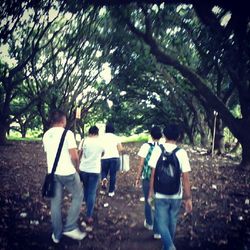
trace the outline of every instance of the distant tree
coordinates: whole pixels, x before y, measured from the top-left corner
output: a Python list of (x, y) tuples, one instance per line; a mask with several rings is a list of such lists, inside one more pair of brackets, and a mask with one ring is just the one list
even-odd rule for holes
[[(3, 10), (0, 15), (6, 18), (1, 19), (0, 38), (0, 44), (1, 50), (7, 54), (5, 59), (2, 57), (0, 61), (0, 93), (1, 97), (0, 102), (0, 115), (1, 119), (0, 126), (0, 144), (5, 143), (6, 137), (6, 133), (11, 123), (16, 120), (16, 118), (26, 111), (36, 100), (34, 97), (28, 104), (23, 107), (18, 109), (18, 113), (15, 113), (11, 106), (14, 99), (19, 93), (22, 83), (30, 76), (25, 74), (25, 68), (30, 67), (37, 53), (45, 48), (48, 44), (40, 44), (53, 22), (57, 19), (58, 15), (51, 16), (51, 12), (54, 8), (50, 2), (41, 6), (38, 8), (33, 6), (34, 2), (30, 6), (27, 2), (22, 4), (18, 3), (16, 7), (13, 2), (3, 1)], [(43, 63), (39, 65), (40, 70), (51, 60), (52, 56), (50, 54)], [(55, 30), (54, 34), (49, 38), (48, 42), (52, 41), (60, 30)], [(6, 16), (7, 11), (13, 11), (12, 15)], [(14, 10), (10, 10), (13, 6)]]
[[(244, 131), (246, 127), (249, 127), (249, 118), (250, 112), (245, 112), (248, 108), (248, 97), (243, 92), (244, 88), (247, 93), (248, 83), (247, 76), (249, 73), (244, 62), (240, 59), (241, 64), (237, 65), (239, 56), (243, 52), (239, 49), (243, 42), (236, 39), (232, 44), (230, 40), (223, 40), (225, 44), (223, 45), (221, 40), (215, 38), (214, 40), (217, 45), (213, 51), (209, 50), (209, 53), (217, 54), (220, 50), (221, 55), (219, 59), (221, 63), (220, 68), (224, 70), (234, 86), (238, 90), (239, 96), (238, 95), (239, 101), (242, 107), (242, 118), (236, 117), (235, 118), (226, 104), (218, 93), (214, 92), (212, 88), (213, 84), (208, 85), (206, 80), (198, 70), (189, 65), (188, 66), (178, 58), (178, 52), (172, 53), (169, 46), (163, 43), (164, 39), (163, 38), (164, 33), (160, 33), (158, 20), (161, 20), (162, 25), (161, 29), (164, 25), (168, 26), (168, 23), (164, 22), (159, 18), (162, 16), (168, 18), (170, 17), (166, 14), (162, 15), (159, 14), (166, 12), (166, 8), (149, 8), (143, 5), (140, 10), (130, 8), (120, 13), (120, 17), (124, 17), (124, 21), (130, 31), (136, 35), (146, 43), (149, 47), (151, 52), (159, 63), (171, 66), (177, 70), (184, 77), (191, 86), (195, 87), (202, 99), (213, 109), (218, 111), (222, 120), (229, 128), (236, 138), (240, 141), (243, 150), (242, 155), (242, 166), (249, 165), (250, 160), (249, 157), (250, 153), (249, 142), (250, 140)], [(229, 65), (227, 58), (230, 56), (236, 55)], [(216, 56), (213, 56), (214, 60), (218, 60)], [(242, 68), (246, 69), (243, 73), (242, 71)], [(117, 17), (121, 22), (122, 18)], [(247, 56), (245, 53), (243, 57)], [(238, 70), (236, 74), (236, 69)]]

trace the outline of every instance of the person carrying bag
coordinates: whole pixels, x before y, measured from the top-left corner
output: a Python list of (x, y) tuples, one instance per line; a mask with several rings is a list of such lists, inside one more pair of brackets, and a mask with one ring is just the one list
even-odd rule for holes
[[(53, 232), (51, 237), (54, 243), (59, 243), (62, 236), (64, 235), (76, 240), (81, 240), (86, 237), (86, 233), (80, 231), (77, 221), (78, 221), (83, 198), (82, 185), (78, 172), (79, 168), (79, 158), (75, 138), (73, 132), (65, 129), (67, 121), (65, 113), (61, 111), (54, 111), (51, 115), (51, 128), (43, 135), (43, 143), (47, 158), (48, 172), (46, 176), (42, 192), (42, 196), (50, 198), (51, 212), (51, 219)], [(62, 215), (62, 210), (63, 194), (65, 187), (71, 195), (71, 202), (65, 222), (63, 224)]]
[(42, 196), (46, 198), (50, 198), (54, 197), (55, 193), (54, 182), (54, 174), (56, 170), (57, 166), (60, 156), (62, 148), (67, 131), (67, 129), (65, 129), (62, 135), (58, 148), (57, 152), (53, 166), (52, 171), (51, 173), (47, 173), (45, 177), (44, 183), (42, 189)]

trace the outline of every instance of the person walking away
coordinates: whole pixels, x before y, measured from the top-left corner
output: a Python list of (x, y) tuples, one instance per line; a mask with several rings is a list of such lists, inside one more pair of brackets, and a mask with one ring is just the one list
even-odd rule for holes
[(116, 178), (116, 174), (119, 169), (120, 163), (119, 152), (120, 154), (123, 150), (123, 149), (122, 145), (118, 136), (114, 134), (115, 132), (114, 126), (110, 123), (109, 122), (106, 126), (105, 133), (102, 138), (103, 144), (104, 142), (105, 152), (103, 158), (102, 156), (101, 165), (102, 169), (101, 172), (102, 184), (102, 188), (101, 193), (103, 194), (107, 188), (108, 181), (107, 179), (109, 173), (110, 177), (108, 195), (108, 196), (113, 197), (115, 194)]
[[(60, 239), (64, 235), (76, 240), (81, 240), (86, 237), (86, 233), (79, 230), (77, 223), (79, 216), (83, 196), (82, 191), (82, 186), (79, 175), (76, 170), (79, 168), (79, 160), (76, 142), (74, 138), (74, 135), (69, 129), (66, 134), (59, 161), (56, 169), (54, 178), (55, 184), (55, 196), (51, 200), (51, 218), (53, 230), (52, 239), (54, 243), (59, 243)], [(55, 158), (60, 140), (66, 126), (66, 114), (61, 111), (54, 111), (51, 115), (51, 128), (43, 135), (43, 143), (47, 158), (48, 173), (51, 173), (52, 168)], [(65, 225), (63, 225), (62, 220), (61, 208), (63, 191), (65, 186), (72, 195), (71, 205), (68, 212)]]
[(161, 237), (158, 230), (157, 226), (156, 221), (154, 218), (154, 213), (151, 208), (151, 206), (148, 201), (148, 198), (150, 187), (151, 168), (148, 164), (153, 150), (156, 145), (159, 145), (159, 140), (161, 139), (162, 135), (160, 127), (156, 126), (155, 126), (151, 128), (150, 133), (153, 142), (149, 143), (144, 143), (141, 147), (138, 153), (139, 159), (135, 184), (136, 187), (139, 187), (140, 181), (142, 181), (142, 186), (144, 197), (145, 202), (144, 203), (144, 215), (145, 213), (144, 227), (148, 229), (149, 230), (153, 230), (155, 239), (160, 239)]
[[(160, 232), (164, 250), (175, 250), (174, 242), (174, 238), (178, 216), (182, 200), (184, 198), (185, 208), (186, 212), (192, 212), (192, 207), (191, 192), (190, 188), (189, 173), (191, 170), (188, 156), (185, 150), (177, 147), (176, 143), (179, 137), (179, 130), (178, 126), (174, 124), (170, 124), (164, 128), (163, 133), (165, 137), (166, 141), (163, 145), (163, 148), (155, 147), (150, 158), (149, 165), (152, 169), (150, 184), (150, 192), (149, 197), (152, 197), (154, 191), (155, 193), (155, 207), (156, 213), (155, 215), (159, 231)], [(161, 168), (160, 162), (168, 162), (168, 159), (175, 159), (177, 158), (169, 168), (167, 172), (171, 178), (177, 175), (177, 182), (168, 185), (160, 184), (161, 175), (165, 177), (165, 174), (159, 172)], [(176, 174), (179, 173), (179, 176)]]
[(84, 197), (86, 204), (87, 209), (86, 214), (86, 219), (87, 229), (91, 232), (94, 219), (93, 221), (93, 216), (94, 206), (96, 198), (96, 192), (98, 184), (100, 178), (101, 168), (101, 157), (104, 152), (104, 147), (101, 142), (99, 136), (99, 130), (96, 126), (92, 126), (89, 130), (89, 135), (84, 141), (82, 147), (81, 159), (80, 164), (80, 178), (83, 183), (84, 191)]

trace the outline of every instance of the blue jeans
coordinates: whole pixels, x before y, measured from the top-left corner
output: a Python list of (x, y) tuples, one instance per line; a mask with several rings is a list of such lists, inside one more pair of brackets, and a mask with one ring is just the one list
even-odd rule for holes
[(152, 210), (150, 204), (148, 202), (148, 198), (150, 186), (150, 181), (145, 179), (143, 179), (142, 182), (142, 187), (144, 195), (145, 200), (144, 207), (144, 211), (146, 222), (148, 225), (152, 225), (153, 223), (153, 230), (155, 234), (159, 234), (159, 229), (158, 231), (157, 223), (155, 218), (155, 214)]
[(84, 192), (84, 198), (86, 203), (87, 209), (87, 216), (88, 218), (92, 217), (94, 209), (94, 206), (96, 198), (96, 192), (98, 184), (99, 178), (99, 174), (95, 173), (89, 173), (81, 171), (80, 173), (81, 181), (83, 182)]
[(101, 164), (102, 168), (101, 176), (102, 180), (105, 178), (107, 178), (108, 174), (110, 175), (109, 192), (110, 193), (115, 191), (116, 178), (116, 174), (120, 164), (120, 159), (118, 158), (111, 158), (109, 159), (105, 159), (101, 160)]
[(178, 216), (181, 205), (181, 199), (155, 199), (156, 218), (159, 231), (161, 235), (163, 243), (163, 249), (166, 250), (175, 249), (174, 244), (173, 242), (175, 233)]
[[(75, 229), (78, 227), (77, 222), (80, 212), (81, 205), (83, 197), (82, 189), (82, 185), (78, 173), (66, 176), (55, 175), (54, 182), (55, 180), (55, 196), (51, 200), (51, 216), (53, 231), (56, 239), (60, 239), (63, 231), (70, 231)], [(64, 227), (63, 228), (61, 209), (63, 190), (65, 186), (72, 195), (72, 201)]]

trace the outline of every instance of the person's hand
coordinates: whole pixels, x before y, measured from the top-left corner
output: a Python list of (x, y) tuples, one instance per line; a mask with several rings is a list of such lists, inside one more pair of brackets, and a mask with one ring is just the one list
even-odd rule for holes
[(192, 199), (190, 198), (186, 200), (185, 201), (185, 209), (186, 213), (191, 213), (192, 211)]
[(153, 198), (154, 194), (153, 191), (149, 190), (148, 199), (149, 204)]
[(136, 186), (138, 189), (140, 182), (140, 178), (136, 178), (135, 184), (135, 188)]

